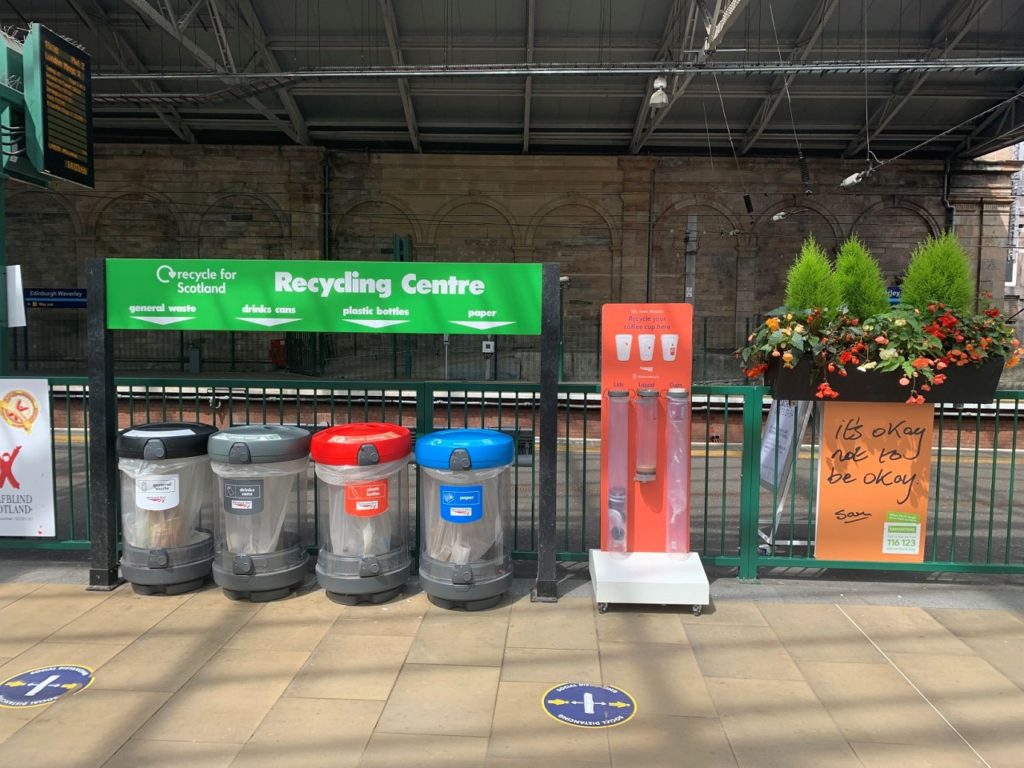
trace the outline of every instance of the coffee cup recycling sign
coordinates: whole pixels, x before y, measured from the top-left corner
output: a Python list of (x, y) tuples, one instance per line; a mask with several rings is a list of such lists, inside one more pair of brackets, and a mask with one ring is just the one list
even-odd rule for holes
[(107, 327), (111, 329), (262, 331), (280, 329), (285, 331), (533, 335), (540, 334), (542, 264), (500, 264), (417, 262), (344, 262), (338, 261), (183, 259), (107, 259)]

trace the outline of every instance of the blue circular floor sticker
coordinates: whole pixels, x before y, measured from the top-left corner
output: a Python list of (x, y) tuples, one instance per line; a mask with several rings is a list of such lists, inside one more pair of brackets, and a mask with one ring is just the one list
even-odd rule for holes
[(61, 665), (41, 668), (18, 674), (0, 683), (0, 707), (17, 708), (37, 706), (50, 703), (63, 696), (75, 693), (89, 686), (93, 679), (92, 669), (75, 665)]
[(620, 689), (610, 686), (601, 686), (582, 683), (567, 683), (548, 690), (542, 698), (542, 705), (547, 713), (555, 719), (566, 724), (578, 727), (599, 728), (619, 725), (631, 719), (636, 713), (636, 703), (631, 695)]

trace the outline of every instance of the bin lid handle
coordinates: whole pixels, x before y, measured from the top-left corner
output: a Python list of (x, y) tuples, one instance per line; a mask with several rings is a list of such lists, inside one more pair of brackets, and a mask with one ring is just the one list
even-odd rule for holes
[(143, 450), (143, 460), (161, 460), (166, 458), (166, 449), (162, 440), (158, 438), (153, 438), (146, 441)]
[(236, 442), (230, 448), (228, 454), (228, 462), (231, 464), (248, 464), (252, 463), (251, 453), (248, 444), (241, 442)]
[(449, 469), (459, 471), (471, 469), (472, 464), (469, 452), (463, 448), (458, 448), (452, 451), (449, 460)]
[(371, 444), (364, 444), (359, 447), (357, 454), (357, 465), (362, 466), (375, 465), (379, 463), (380, 459), (379, 453), (375, 445)]

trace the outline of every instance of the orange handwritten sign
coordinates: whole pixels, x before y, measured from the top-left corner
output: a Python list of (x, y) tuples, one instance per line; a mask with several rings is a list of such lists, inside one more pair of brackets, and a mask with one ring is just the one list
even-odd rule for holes
[(835, 402), (824, 404), (818, 490), (817, 526), (815, 556), (819, 559), (862, 561), (923, 562), (927, 518), (933, 420), (933, 405), (843, 403)]

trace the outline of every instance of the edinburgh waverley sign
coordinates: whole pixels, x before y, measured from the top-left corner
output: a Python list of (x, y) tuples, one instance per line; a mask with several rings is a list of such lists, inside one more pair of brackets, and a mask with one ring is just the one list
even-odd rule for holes
[(487, 264), (411, 262), (359, 262), (271, 260), (198, 260), (110, 259), (106, 262), (107, 326), (111, 329), (262, 331), (273, 329), (292, 331), (538, 335), (540, 331), (542, 266), (538, 264)]

